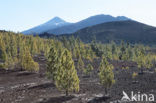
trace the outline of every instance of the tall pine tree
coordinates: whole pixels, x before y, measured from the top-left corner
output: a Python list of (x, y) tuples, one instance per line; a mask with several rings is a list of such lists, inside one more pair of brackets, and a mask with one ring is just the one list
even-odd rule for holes
[(101, 61), (99, 69), (101, 71), (99, 73), (100, 83), (104, 86), (106, 95), (107, 95), (108, 91), (109, 88), (115, 83), (113, 69), (113, 65), (109, 64), (109, 63), (106, 58), (106, 57), (103, 56)]
[(61, 64), (59, 69), (57, 73), (56, 80), (55, 82), (58, 89), (61, 90), (65, 90), (66, 96), (68, 96), (69, 92), (70, 92), (74, 91), (72, 90), (79, 91), (79, 79), (77, 75), (77, 72), (75, 68), (74, 63), (72, 59), (71, 53), (66, 49), (65, 49), (61, 58)]

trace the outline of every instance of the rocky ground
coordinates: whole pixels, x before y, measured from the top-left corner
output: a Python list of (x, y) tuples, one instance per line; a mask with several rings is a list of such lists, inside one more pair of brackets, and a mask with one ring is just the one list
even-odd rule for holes
[[(99, 80), (97, 75), (98, 71), (98, 69), (99, 61), (96, 60), (93, 65), (94, 65), (94, 70), (91, 75), (92, 76), (87, 76), (78, 71), (78, 73), (80, 80), (80, 91), (77, 93), (71, 93), (71, 95), (67, 97), (65, 97), (63, 92), (58, 91), (53, 82), (47, 79), (45, 75), (46, 63), (46, 61), (43, 56), (36, 56), (35, 59), (39, 64), (40, 65), (40, 69), (39, 73), (32, 73), (24, 71), (16, 70), (7, 70), (0, 69), (0, 103), (122, 103), (121, 101), (122, 95), (123, 97), (122, 91), (125, 91), (128, 95), (132, 90), (136, 93), (140, 92), (141, 93), (154, 94), (156, 97), (156, 74), (155, 69), (144, 69), (144, 74), (139, 74), (134, 80), (132, 77), (133, 72), (135, 72), (139, 73), (139, 71), (136, 67), (136, 64), (132, 62), (112, 61), (112, 62), (115, 67), (114, 71), (116, 83), (113, 85), (109, 92), (110, 96), (105, 96), (104, 92), (104, 88), (99, 84)], [(131, 68), (127, 69), (122, 69), (120, 68), (125, 66), (129, 66)], [(140, 102), (143, 103), (149, 103), (147, 102)]]

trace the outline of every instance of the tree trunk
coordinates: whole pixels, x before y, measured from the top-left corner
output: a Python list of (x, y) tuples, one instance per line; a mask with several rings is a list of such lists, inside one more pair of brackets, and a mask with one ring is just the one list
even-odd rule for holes
[(67, 89), (66, 92), (66, 96), (70, 95), (69, 94)]
[(105, 88), (105, 89), (105, 93), (107, 96), (108, 92), (107, 88)]
[(141, 68), (141, 72), (143, 75), (143, 68)]
[(144, 72), (143, 67), (140, 68), (140, 73), (141, 75), (145, 73)]

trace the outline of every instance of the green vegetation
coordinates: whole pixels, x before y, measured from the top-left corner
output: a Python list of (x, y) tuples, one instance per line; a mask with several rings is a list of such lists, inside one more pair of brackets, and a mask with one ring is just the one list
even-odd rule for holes
[(81, 57), (82, 56), (79, 56), (78, 61), (77, 67), (80, 69), (84, 69), (84, 63)]
[[(61, 51), (59, 51), (52, 45), (52, 47), (51, 47), (48, 59), (48, 64), (47, 71), (48, 77), (52, 78), (55, 83), (56, 87), (60, 90), (65, 90), (66, 96), (68, 96), (69, 92), (74, 91), (72, 90), (79, 91), (79, 79), (77, 75), (77, 72), (75, 68), (74, 63), (72, 59), (71, 53), (66, 49)], [(60, 54), (58, 53), (60, 52)]]
[(134, 79), (139, 75), (135, 72), (133, 72), (132, 77)]
[(91, 64), (89, 64), (85, 67), (87, 68), (84, 68), (84, 72), (85, 74), (90, 76), (91, 74), (91, 70), (92, 72), (93, 68)]
[(16, 34), (12, 32), (0, 32), (0, 67), (7, 69), (14, 68), (15, 65), (17, 67), (15, 68), (20, 68), (22, 70), (34, 71), (38, 71), (39, 69), (38, 63), (33, 60), (33, 57), (36, 55), (42, 54), (42, 52), (47, 53), (49, 50), (50, 49), (46, 47), (50, 47), (50, 45), (53, 40), (49, 39), (43, 39), (39, 37), (27, 36), (20, 34)]
[[(31, 72), (35, 71), (35, 72), (39, 71), (39, 63), (35, 62), (35, 58), (41, 56), (39, 55), (43, 55), (47, 61), (47, 76), (54, 81), (55, 84), (58, 89), (65, 92), (67, 96), (71, 92), (75, 91), (79, 91), (79, 83), (80, 81), (77, 73), (83, 73), (83, 72), (91, 77), (92, 71), (95, 63), (94, 61), (102, 60), (99, 67), (99, 74), (98, 72), (100, 83), (104, 86), (106, 94), (108, 93), (108, 89), (115, 83), (115, 80), (113, 70), (113, 65), (111, 61), (128, 62), (132, 62), (136, 63), (139, 70), (143, 73), (143, 70), (153, 68), (156, 60), (156, 55), (149, 51), (154, 48), (140, 44), (134, 44), (126, 43), (122, 41), (117, 43), (113, 41), (109, 43), (98, 43), (95, 38), (91, 43), (83, 43), (79, 38), (75, 38), (72, 36), (67, 38), (67, 37), (52, 38), (50, 39), (41, 38), (38, 36), (26, 36), (18, 33), (8, 32), (0, 32), (0, 68), (7, 69), (16, 69), (29, 71)], [(125, 69), (132, 69), (127, 65), (120, 68), (120, 69), (124, 68)], [(137, 75), (133, 73), (132, 77), (134, 78)]]
[(74, 63), (71, 56), (70, 52), (66, 49), (65, 49), (62, 56), (61, 61), (61, 66), (58, 72), (58, 76), (57, 74), (58, 81), (56, 81), (56, 85), (59, 89), (63, 90), (62, 89), (66, 91), (66, 96), (68, 96), (68, 92), (75, 90), (75, 91), (79, 91), (79, 79), (77, 75), (77, 71), (75, 69)]
[(106, 57), (103, 56), (99, 67), (100, 72), (99, 73), (100, 83), (104, 86), (106, 95), (108, 93), (108, 89), (115, 83), (113, 69), (114, 68), (113, 65), (109, 64), (109, 63), (106, 58)]
[(37, 62), (33, 62), (35, 61), (33, 60), (31, 55), (30, 52), (29, 52), (27, 47), (25, 47), (22, 51), (20, 55), (21, 56), (20, 61), (21, 68), (28, 71), (38, 71), (39, 70), (39, 66)]

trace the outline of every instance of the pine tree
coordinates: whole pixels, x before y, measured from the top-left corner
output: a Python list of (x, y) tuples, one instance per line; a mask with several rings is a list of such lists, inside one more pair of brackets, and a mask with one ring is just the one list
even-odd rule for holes
[(61, 58), (59, 58), (58, 53), (54, 45), (55, 44), (52, 44), (49, 54), (47, 68), (47, 73), (48, 77), (53, 79), (54, 82), (56, 80), (56, 76), (59, 74), (57, 74), (61, 64), (60, 61)]
[(116, 54), (116, 45), (114, 41), (112, 41), (111, 44), (112, 48), (111, 46), (112, 50), (112, 54)]
[(77, 58), (76, 50), (77, 49), (73, 48), (72, 53), (73, 58)]
[(143, 50), (139, 50), (137, 53), (137, 59), (136, 60), (138, 67), (139, 68), (141, 73), (143, 73), (143, 68), (147, 67), (146, 66), (146, 63), (145, 54)]
[(109, 64), (109, 63), (106, 58), (107, 57), (102, 57), (102, 58), (99, 69), (101, 71), (99, 73), (100, 83), (104, 86), (105, 90), (106, 95), (108, 93), (108, 89), (115, 83), (113, 69), (113, 65)]
[(112, 60), (112, 54), (111, 49), (109, 45), (106, 45), (105, 52), (104, 50), (105, 57), (108, 57), (106, 58)]
[(95, 55), (90, 46), (89, 44), (87, 48), (86, 47), (85, 59), (86, 59), (92, 62), (95, 57)]
[(79, 44), (80, 52), (81, 56), (83, 56), (84, 58), (85, 54), (85, 47), (82, 41), (80, 41)]
[(77, 68), (79, 69), (83, 69), (84, 67), (84, 63), (81, 57), (81, 54), (78, 59)]
[(152, 56), (149, 54), (148, 55), (147, 54), (145, 58), (146, 62), (146, 68), (149, 69), (154, 66), (152, 63), (153, 59), (154, 60)]
[(96, 56), (101, 57), (103, 55), (103, 51), (100, 50), (99, 46), (100, 45), (96, 43), (96, 40), (92, 41), (91, 45), (91, 49), (95, 52)]
[(5, 49), (5, 45), (2, 39), (2, 36), (0, 36), (0, 66), (3, 67), (5, 62), (6, 62), (7, 58), (7, 55)]
[(34, 61), (32, 57), (28, 48), (29, 47), (24, 47), (24, 48), (21, 54), (21, 56), (20, 60), (21, 58), (20, 62), (22, 69), (29, 71), (38, 71), (39, 70), (39, 66), (37, 62)]
[[(4, 65), (6, 70), (6, 68), (8, 69), (10, 68), (8, 67), (13, 68), (15, 62), (16, 62), (15, 58), (12, 57), (10, 52), (9, 54), (8, 52), (7, 56), (7, 60), (5, 61), (5, 65)], [(13, 61), (13, 59), (14, 59), (14, 60)]]
[(81, 56), (79, 48), (77, 44), (76, 43), (75, 50), (76, 53), (75, 54), (77, 59), (79, 59), (80, 55)]
[(60, 90), (65, 90), (66, 94), (67, 97), (69, 93), (70, 92), (74, 91), (72, 90), (79, 91), (79, 79), (77, 75), (77, 72), (75, 68), (74, 63), (72, 59), (71, 53), (66, 49), (65, 49), (63, 54), (61, 58), (61, 64), (57, 72), (56, 80), (55, 81), (56, 87)]
[(31, 44), (30, 50), (32, 55), (38, 54), (39, 52), (37, 47), (36, 40), (34, 39), (32, 39)]
[(12, 58), (13, 57), (17, 57), (17, 47), (16, 40), (14, 35), (11, 35), (10, 46), (10, 50)]
[(121, 60), (127, 60), (127, 56), (126, 47), (123, 41), (122, 41), (120, 45), (121, 45), (120, 52), (121, 50), (119, 58)]
[(86, 75), (90, 75), (91, 71), (93, 70), (93, 68), (91, 64), (88, 64), (86, 68), (85, 67), (84, 72)]
[(111, 44), (112, 57), (112, 59), (117, 60), (119, 59), (118, 50), (118, 48), (114, 41), (112, 41)]
[(151, 54), (146, 54), (144, 49), (141, 49), (137, 51), (137, 56), (136, 60), (138, 67), (139, 68), (141, 73), (143, 74), (143, 69), (146, 68), (148, 69), (149, 68), (153, 67), (152, 60), (153, 60), (151, 56), (149, 55)]

